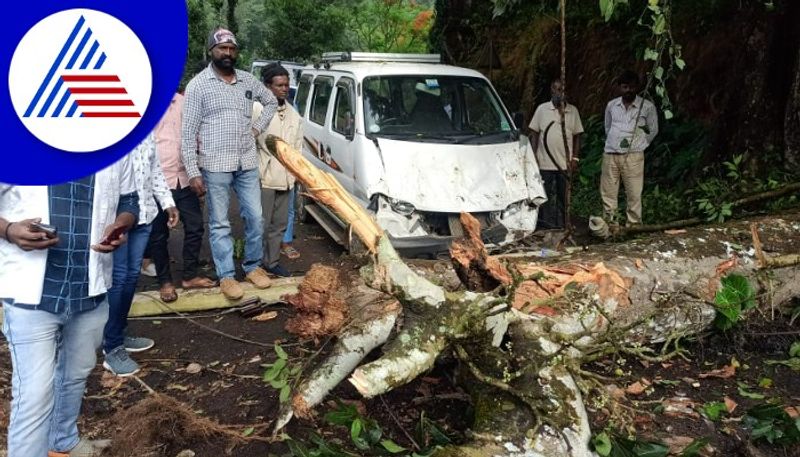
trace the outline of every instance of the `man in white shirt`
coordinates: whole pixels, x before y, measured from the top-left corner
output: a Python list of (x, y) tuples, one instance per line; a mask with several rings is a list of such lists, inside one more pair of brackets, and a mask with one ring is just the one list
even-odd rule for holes
[(606, 140), (603, 159), (600, 191), (603, 204), (604, 218), (610, 222), (615, 222), (618, 200), (619, 185), (622, 180), (626, 195), (626, 212), (628, 224), (641, 224), (642, 220), (641, 193), (642, 195), (644, 168), (644, 151), (651, 143), (658, 132), (658, 121), (656, 109), (652, 102), (636, 95), (640, 84), (638, 76), (635, 72), (627, 70), (618, 77), (617, 82), (621, 96), (610, 101), (605, 110), (605, 123)]
[[(576, 166), (580, 152), (581, 136), (584, 131), (578, 109), (565, 101), (562, 81), (554, 80), (551, 84), (551, 101), (538, 106), (529, 125), (531, 143), (544, 183), (547, 200), (539, 209), (537, 229), (564, 229), (566, 210), (566, 193), (569, 169)], [(562, 106), (567, 140), (570, 150), (566, 151), (561, 125), (561, 110)]]

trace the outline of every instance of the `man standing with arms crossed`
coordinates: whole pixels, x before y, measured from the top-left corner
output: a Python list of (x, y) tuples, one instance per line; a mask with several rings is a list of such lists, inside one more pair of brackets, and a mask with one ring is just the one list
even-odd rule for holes
[[(191, 80), (186, 89), (182, 127), (182, 156), (192, 190), (200, 197), (208, 193), (208, 203), (211, 249), (222, 292), (226, 298), (233, 300), (243, 297), (243, 289), (234, 277), (233, 242), (228, 214), (231, 188), (236, 192), (245, 229), (245, 243), (243, 267), (247, 280), (259, 288), (269, 287), (270, 281), (266, 272), (261, 268), (263, 228), (259, 174), (255, 138), (267, 127), (277, 109), (277, 101), (273, 94), (249, 73), (235, 68), (238, 52), (238, 44), (232, 32), (218, 27), (209, 35), (208, 48), (212, 63)], [(260, 116), (253, 121), (252, 116), (254, 99), (265, 106)]]
[(603, 205), (604, 219), (611, 224), (615, 224), (620, 180), (625, 186), (627, 225), (642, 224), (642, 213), (641, 196), (643, 187), (644, 165), (644, 151), (651, 143), (658, 132), (658, 121), (656, 109), (652, 102), (637, 95), (639, 88), (639, 77), (634, 71), (626, 70), (616, 79), (621, 96), (609, 101), (605, 111), (605, 131), (607, 136), (603, 156), (600, 191)]

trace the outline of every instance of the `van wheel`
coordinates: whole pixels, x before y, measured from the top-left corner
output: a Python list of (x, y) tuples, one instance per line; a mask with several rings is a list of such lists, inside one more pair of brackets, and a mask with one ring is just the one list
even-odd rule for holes
[(299, 221), (303, 223), (308, 223), (313, 221), (314, 219), (309, 213), (306, 208), (307, 205), (312, 203), (312, 198), (305, 196), (306, 190), (304, 186), (300, 185), (297, 189), (296, 202), (296, 216)]
[(358, 236), (359, 235), (355, 234), (351, 228), (348, 228), (347, 232), (348, 240), (347, 247), (349, 255), (358, 256), (364, 255), (369, 251), (365, 245)]

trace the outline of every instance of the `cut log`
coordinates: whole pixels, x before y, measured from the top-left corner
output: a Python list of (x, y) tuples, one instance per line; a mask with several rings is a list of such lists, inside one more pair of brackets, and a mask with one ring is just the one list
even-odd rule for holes
[(246, 282), (240, 283), (245, 292), (243, 298), (239, 300), (227, 300), (222, 294), (219, 287), (204, 289), (177, 289), (178, 300), (165, 304), (160, 298), (158, 291), (149, 291), (137, 293), (134, 298), (129, 317), (156, 316), (166, 314), (172, 314), (176, 311), (187, 313), (236, 307), (242, 302), (252, 297), (259, 297), (263, 303), (277, 303), (282, 301), (281, 296), (296, 293), (303, 276), (273, 279), (271, 287), (264, 289), (259, 289)]

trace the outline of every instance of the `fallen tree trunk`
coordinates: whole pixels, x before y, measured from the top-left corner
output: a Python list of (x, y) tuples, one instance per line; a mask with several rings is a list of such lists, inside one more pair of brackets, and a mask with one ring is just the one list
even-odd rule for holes
[[(362, 227), (357, 233), (366, 233), (365, 243), (372, 254), (372, 264), (361, 272), (368, 285), (396, 297), (402, 307), (403, 325), (393, 337), (388, 333), (400, 309), (392, 306), (359, 321), (352, 336), (345, 330), (334, 353), (295, 393), (291, 406), (282, 412), (276, 432), (295, 414), (305, 415), (340, 381), (342, 372), (356, 365), (368, 351), (387, 340), (380, 358), (355, 369), (349, 380), (363, 396), (375, 396), (409, 382), (432, 367), (440, 353), (453, 350), (466, 369), (462, 379), (476, 406), (473, 441), (462, 446), (451, 446), (436, 453), (441, 456), (593, 456), (589, 446), (591, 431), (582, 396), (594, 388), (581, 366), (615, 352), (656, 361), (682, 354), (681, 341), (707, 329), (716, 317), (714, 299), (724, 276), (735, 272), (748, 278), (758, 297), (777, 305), (800, 295), (800, 273), (791, 267), (772, 270), (768, 289), (760, 284), (753, 249), (739, 246), (750, 233), (745, 222), (719, 228), (692, 228), (680, 237), (663, 237), (617, 245), (593, 246), (591, 250), (551, 259), (511, 259), (503, 268), (513, 277), (511, 284), (488, 257), (479, 239), (457, 246), (460, 274), (474, 290), (445, 291), (409, 268), (399, 257), (381, 231), (364, 222), (371, 217), (357, 205), (333, 201), (329, 206), (347, 222), (349, 213)], [(312, 197), (331, 198), (331, 185), (322, 188), (314, 184), (324, 180), (312, 166), (279, 139), (271, 138), (269, 144), (277, 158), (308, 188)], [(765, 232), (772, 252), (790, 252), (797, 249), (796, 233), (800, 219), (796, 214), (793, 220), (773, 222)], [(349, 199), (346, 193), (334, 190), (335, 198)], [(345, 366), (331, 377), (331, 366)], [(471, 218), (465, 216), (468, 233)]]

